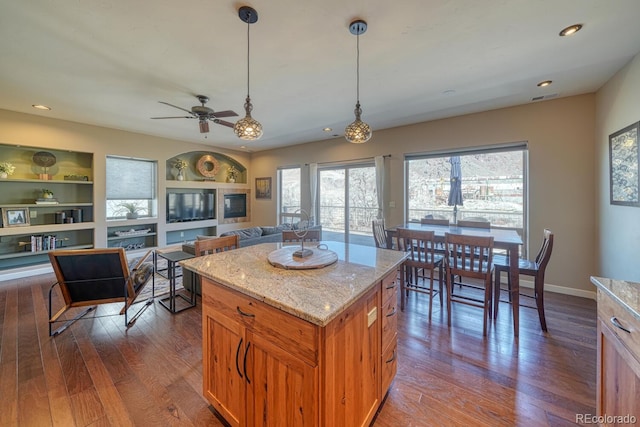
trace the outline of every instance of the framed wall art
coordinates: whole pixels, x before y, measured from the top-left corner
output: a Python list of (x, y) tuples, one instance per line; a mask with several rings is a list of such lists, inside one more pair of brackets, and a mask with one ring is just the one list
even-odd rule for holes
[(640, 121), (624, 128), (614, 133), (609, 136), (610, 172), (610, 203), (615, 205), (640, 206), (639, 190), (640, 184), (639, 164), (640, 156), (640, 152), (638, 144), (638, 133)]
[(30, 226), (30, 219), (29, 208), (25, 207), (10, 207), (6, 208), (2, 208), (2, 217), (3, 227), (7, 227)]
[(262, 178), (256, 178), (256, 199), (271, 199), (271, 177), (264, 177)]

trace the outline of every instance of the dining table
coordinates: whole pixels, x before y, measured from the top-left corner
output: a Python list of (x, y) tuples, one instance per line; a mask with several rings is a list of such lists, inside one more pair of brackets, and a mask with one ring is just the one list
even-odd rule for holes
[(423, 224), (414, 222), (410, 222), (387, 229), (389, 241), (397, 228), (406, 228), (416, 230), (434, 231), (435, 242), (444, 243), (446, 234), (454, 234), (468, 236), (490, 236), (494, 238), (494, 249), (503, 249), (507, 251), (509, 261), (511, 286), (511, 296), (510, 300), (512, 304), (514, 336), (519, 336), (519, 262), (520, 248), (523, 244), (522, 238), (515, 230), (491, 227), (492, 228), (460, 227), (454, 224), (447, 225), (441, 225)]

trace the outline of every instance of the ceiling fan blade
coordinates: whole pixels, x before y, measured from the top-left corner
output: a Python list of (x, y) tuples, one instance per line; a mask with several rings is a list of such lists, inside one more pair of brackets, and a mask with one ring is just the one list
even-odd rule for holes
[(224, 111), (217, 111), (212, 113), (211, 116), (214, 117), (227, 117), (238, 116), (238, 114), (231, 110), (226, 110)]
[(190, 114), (191, 115), (193, 115), (193, 113), (189, 110), (183, 108), (169, 103), (162, 101), (160, 101), (158, 102), (175, 108), (176, 108), (186, 112)]
[(170, 117), (151, 117), (151, 119), (166, 119), (181, 118), (185, 118), (192, 119), (196, 117), (190, 116), (172, 116)]
[(216, 119), (212, 119), (213, 122), (217, 124), (218, 124), (232, 128), (234, 127), (234, 124), (223, 120)]

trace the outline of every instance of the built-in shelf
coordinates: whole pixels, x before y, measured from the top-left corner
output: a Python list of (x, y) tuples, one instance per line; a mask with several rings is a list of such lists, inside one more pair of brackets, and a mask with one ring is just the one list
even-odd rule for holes
[(4, 228), (0, 229), (0, 236), (14, 236), (19, 235), (42, 234), (52, 234), (57, 232), (93, 229), (96, 225), (92, 222), (80, 222), (78, 223), (56, 224), (37, 225), (21, 227)]
[[(42, 250), (33, 252), (29, 250), (7, 254), (0, 255), (0, 259), (5, 259), (20, 258), (25, 257), (36, 256), (46, 254), (51, 250)], [(71, 250), (80, 249), (88, 249), (93, 248), (93, 245), (88, 244), (84, 245), (80, 245), (64, 246), (56, 248), (57, 249)]]

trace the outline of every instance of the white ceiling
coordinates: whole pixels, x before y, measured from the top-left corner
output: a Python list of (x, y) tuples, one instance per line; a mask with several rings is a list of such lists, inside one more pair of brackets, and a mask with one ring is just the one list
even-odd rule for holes
[[(367, 21), (369, 28), (360, 38), (360, 96), (364, 120), (375, 130), (463, 114), (528, 103), (536, 96), (568, 96), (594, 92), (640, 51), (640, 0), (401, 0), (253, 0), (249, 5), (257, 10), (260, 20), (251, 26), (251, 96), (254, 107), (253, 116), (264, 125), (263, 139), (248, 143), (235, 138), (232, 129), (211, 123), (207, 137), (199, 133), (197, 119), (151, 120), (156, 116), (179, 116), (183, 112), (158, 102), (163, 101), (189, 109), (197, 104), (196, 93), (211, 97), (208, 106), (217, 111), (231, 109), (244, 116), (243, 105), (246, 94), (246, 25), (238, 18), (237, 9), (244, 4), (225, 0), (0, 0), (0, 108), (15, 111), (222, 147), (254, 151), (341, 136), (345, 126), (353, 120), (356, 91), (356, 37), (349, 33), (348, 24), (357, 17)], [(558, 37), (560, 29), (575, 23), (584, 23), (584, 29), (572, 37)], [(45, 113), (32, 108), (32, 104), (46, 104), (53, 109)], [(548, 88), (538, 88), (535, 83), (549, 79), (555, 82)], [(330, 134), (322, 131), (325, 126), (335, 129)]]

